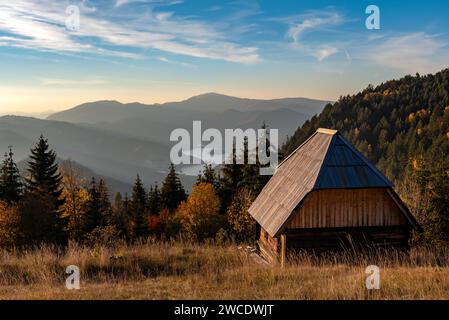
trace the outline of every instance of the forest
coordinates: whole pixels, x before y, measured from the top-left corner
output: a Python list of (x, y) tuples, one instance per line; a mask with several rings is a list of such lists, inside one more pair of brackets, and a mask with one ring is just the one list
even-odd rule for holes
[(80, 176), (76, 166), (70, 165), (58, 169), (56, 152), (52, 150), (47, 139), (41, 136), (31, 151), (27, 171), (24, 176), (19, 170), (15, 161), (12, 146), (5, 155), (0, 171), (0, 246), (4, 248), (24, 248), (32, 246), (49, 245), (65, 246), (71, 241), (85, 246), (104, 245), (111, 245), (120, 240), (130, 243), (148, 238), (166, 240), (181, 236), (192, 241), (216, 241), (222, 243), (228, 241), (251, 241), (255, 234), (255, 222), (246, 211), (269, 177), (259, 175), (259, 164), (239, 165), (235, 163), (222, 166), (220, 173), (216, 173), (210, 164), (205, 166), (188, 196), (172, 163), (169, 167), (168, 174), (160, 185), (156, 182), (147, 189), (138, 174), (131, 193), (110, 195), (105, 180), (93, 178), (89, 181)]

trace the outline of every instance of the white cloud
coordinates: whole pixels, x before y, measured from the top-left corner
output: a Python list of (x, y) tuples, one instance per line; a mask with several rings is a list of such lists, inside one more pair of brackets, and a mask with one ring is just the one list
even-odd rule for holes
[(197, 66), (193, 64), (184, 62), (176, 61), (174, 61), (165, 57), (161, 56), (157, 58), (159, 61), (170, 64), (177, 65), (184, 67), (191, 68), (197, 68)]
[(322, 61), (340, 51), (336, 46), (330, 43), (321, 43), (317, 40), (307, 42), (303, 38), (305, 34), (322, 30), (334, 26), (338, 25), (344, 22), (342, 15), (337, 12), (317, 12), (313, 11), (303, 15), (288, 17), (282, 20), (290, 25), (286, 35), (286, 36), (292, 40), (291, 48), (302, 52), (307, 55), (315, 57), (318, 61)]
[(447, 53), (447, 44), (440, 41), (435, 37), (422, 32), (390, 37), (377, 44), (371, 46), (363, 52), (362, 57), (377, 64), (387, 67), (396, 69), (411, 73), (420, 72), (424, 73), (433, 72), (445, 67), (449, 57)]
[(336, 48), (331, 46), (324, 46), (324, 47), (316, 49), (314, 52), (314, 56), (319, 60), (317, 61), (322, 61), (328, 57), (335, 54), (339, 52), (340, 51)]
[[(328, 13), (329, 12), (318, 13), (315, 12), (304, 15), (298, 17), (299, 22), (295, 21), (291, 21), (289, 30), (287, 31), (287, 35), (292, 38), (295, 43), (299, 43), (301, 36), (307, 32), (320, 29), (324, 27), (334, 26), (342, 23), (344, 18), (338, 13), (334, 12)], [(296, 20), (295, 18), (291, 20)]]
[[(253, 63), (261, 61), (256, 48), (242, 46), (229, 40), (228, 36), (219, 31), (212, 25), (188, 18), (176, 17), (173, 12), (156, 12), (152, 9), (138, 16), (127, 16), (125, 21), (122, 16), (115, 17), (112, 12), (104, 13), (105, 8), (98, 8), (88, 7), (84, 2), (81, 8), (80, 30), (76, 32), (68, 32), (65, 27), (65, 9), (68, 2), (56, 2), (52, 0), (43, 0), (38, 2), (30, 0), (18, 0), (12, 4), (0, 3), (0, 30), (9, 35), (0, 37), (0, 44), (39, 50), (49, 51), (79, 53), (91, 53), (105, 55), (112, 55), (129, 58), (139, 58), (139, 54), (131, 53), (129, 49), (155, 49), (181, 55), (241, 63)], [(122, 6), (132, 0), (118, 0), (115, 5)], [(170, 5), (175, 2), (155, 1)]]

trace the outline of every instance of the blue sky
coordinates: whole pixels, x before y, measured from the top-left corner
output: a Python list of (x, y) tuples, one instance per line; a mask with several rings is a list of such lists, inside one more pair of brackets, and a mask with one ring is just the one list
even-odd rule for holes
[[(0, 0), (0, 106), (0, 113), (23, 112), (31, 113), (68, 108), (83, 102), (104, 99), (113, 99), (125, 102), (138, 101), (148, 103), (178, 100), (206, 92), (216, 92), (243, 97), (268, 98), (301, 96), (314, 98), (335, 99), (342, 95), (354, 93), (371, 83), (375, 84), (407, 74), (435, 72), (449, 66), (449, 2), (436, 0), (406, 2), (398, 0), (382, 1), (258, 0), (205, 1), (171, 0), (92, 0), (78, 1), (24, 0), (12, 1)], [(366, 7), (373, 4), (380, 8), (380, 30), (369, 30), (365, 27)], [(68, 14), (66, 10), (71, 4), (80, 9), (79, 30), (68, 30), (66, 24)]]

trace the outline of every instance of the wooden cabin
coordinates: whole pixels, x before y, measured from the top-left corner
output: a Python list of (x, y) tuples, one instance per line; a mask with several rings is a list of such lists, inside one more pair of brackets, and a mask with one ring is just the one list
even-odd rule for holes
[(353, 249), (361, 247), (391, 247), (408, 250), (411, 230), (421, 230), (419, 225), (393, 188), (393, 184), (337, 131), (328, 129), (319, 129), (281, 163), (273, 176), (250, 207), (249, 212), (257, 222), (257, 237), (261, 255), (270, 262), (279, 261), (283, 264), (288, 251), (301, 249), (317, 251)]

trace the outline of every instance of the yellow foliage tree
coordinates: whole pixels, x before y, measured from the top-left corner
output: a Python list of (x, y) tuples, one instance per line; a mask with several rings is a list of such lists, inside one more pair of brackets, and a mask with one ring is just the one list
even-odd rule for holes
[(201, 241), (202, 240), (215, 237), (216, 232), (223, 226), (224, 217), (219, 214), (220, 204), (219, 198), (213, 185), (209, 183), (201, 183), (193, 187), (192, 192), (188, 199), (180, 204), (176, 212), (176, 215), (180, 222), (183, 233), (191, 237), (192, 239)]
[(12, 204), (8, 204), (0, 200), (0, 247), (4, 247), (9, 248), (15, 247), (19, 242), (22, 237), (20, 230), (20, 217), (19, 206)]
[(252, 203), (254, 199), (254, 194), (247, 190), (240, 190), (236, 195), (232, 201), (226, 213), (227, 218), (228, 222), (232, 229), (233, 233), (237, 236), (239, 240), (249, 241), (254, 239), (255, 233), (256, 222), (249, 213), (248, 210)]
[(80, 240), (83, 235), (83, 224), (85, 216), (85, 212), (86, 204), (89, 199), (89, 192), (84, 187), (86, 181), (81, 176), (78, 169), (70, 162), (61, 168), (61, 172), (63, 177), (62, 184), (64, 188), (62, 196), (66, 199), (63, 209), (63, 216), (67, 221), (66, 227), (70, 238), (74, 240)]

